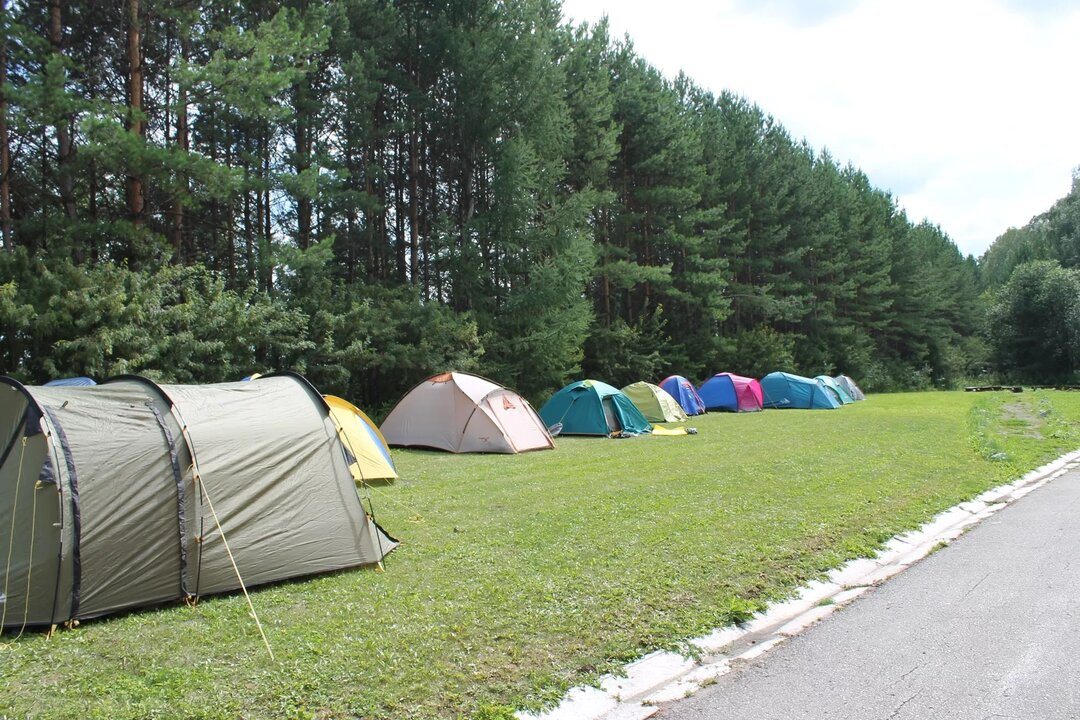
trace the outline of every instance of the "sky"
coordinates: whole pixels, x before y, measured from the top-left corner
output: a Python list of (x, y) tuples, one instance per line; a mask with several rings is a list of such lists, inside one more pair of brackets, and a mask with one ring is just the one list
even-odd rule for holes
[(1073, 170), (1080, 165), (1080, 92), (1076, 92), (1080, 53), (1080, 1), (1059, 0), (563, 0), (564, 16), (575, 23), (609, 17), (612, 38), (630, 37), (638, 53), (671, 78), (683, 71), (699, 85), (715, 92), (729, 90), (752, 101), (783, 124), (795, 139), (805, 139), (814, 149), (827, 149), (841, 165), (849, 162), (866, 173), (874, 185), (892, 193), (913, 223), (926, 219), (942, 228), (966, 254), (980, 255), (1005, 229), (1022, 226), (1070, 191)]

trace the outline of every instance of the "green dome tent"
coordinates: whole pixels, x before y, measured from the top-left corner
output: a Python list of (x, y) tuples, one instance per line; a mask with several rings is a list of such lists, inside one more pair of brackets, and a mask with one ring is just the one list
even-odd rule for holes
[(610, 436), (617, 433), (638, 434), (651, 432), (652, 426), (628, 397), (617, 389), (603, 382), (592, 380), (583, 380), (568, 385), (558, 392), (540, 409), (540, 416), (549, 428), (562, 424), (561, 434), (572, 435)]
[(688, 421), (688, 416), (673, 397), (659, 386), (644, 381), (640, 381), (622, 388), (622, 392), (632, 401), (650, 423), (683, 422)]
[(852, 404), (855, 400), (847, 390), (844, 386), (837, 382), (833, 377), (825, 375), (819, 375), (814, 378), (819, 381), (836, 394), (842, 404)]

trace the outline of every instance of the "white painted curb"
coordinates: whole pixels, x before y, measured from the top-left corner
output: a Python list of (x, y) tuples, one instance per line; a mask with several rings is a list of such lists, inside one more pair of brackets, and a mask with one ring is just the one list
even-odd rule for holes
[(643, 720), (660, 711), (658, 704), (684, 698), (712, 683), (741, 662), (751, 661), (857, 598), (872, 587), (892, 577), (1009, 504), (1080, 465), (1080, 451), (1075, 451), (1032, 471), (1013, 482), (992, 489), (943, 512), (918, 529), (893, 537), (875, 557), (855, 559), (829, 573), (825, 581), (814, 581), (799, 589), (790, 600), (773, 604), (742, 625), (724, 627), (688, 641), (703, 654), (698, 661), (673, 652), (656, 651), (625, 666), (622, 674), (602, 677), (599, 687), (573, 687), (556, 708), (537, 714), (517, 712), (519, 720)]

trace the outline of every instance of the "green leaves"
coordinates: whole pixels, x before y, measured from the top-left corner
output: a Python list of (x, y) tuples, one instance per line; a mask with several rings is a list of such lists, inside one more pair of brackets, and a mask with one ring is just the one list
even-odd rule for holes
[(282, 122), (289, 117), (291, 109), (279, 100), (298, 78), (311, 71), (309, 66), (327, 47), (329, 34), (324, 24), (325, 11), (320, 12), (321, 6), (316, 5), (306, 16), (288, 7), (281, 8), (269, 19), (246, 29), (239, 25), (231, 24), (207, 33), (206, 41), (211, 51), (210, 57), (204, 62), (180, 61), (178, 68), (179, 80), (190, 88), (194, 101), (211, 105), (223, 105), (240, 119)]
[(1035, 261), (1017, 266), (1009, 280), (994, 296), (988, 314), (988, 333), (997, 364), (1008, 377), (1031, 382), (1071, 382), (1080, 361), (1080, 271), (1062, 268), (1056, 261)]
[[(379, 408), (431, 371), (469, 366), (538, 398), (584, 372), (619, 384), (674, 371), (700, 380), (718, 370), (845, 372), (870, 379), (870, 389), (947, 384), (983, 363), (977, 328), (976, 269), (937, 227), (911, 224), (889, 194), (875, 189), (864, 174), (793, 138), (774, 118), (745, 98), (703, 90), (684, 74), (670, 80), (606, 26), (566, 26), (556, 0), (438, 2), (341, 0), (325, 3), (142, 3), (140, 52), (128, 53), (126, 16), (78, 0), (64, 5), (60, 41), (54, 43), (45, 6), (22, 3), (4, 18), (10, 49), (7, 78), (14, 242), (49, 272), (1, 274), (9, 316), (32, 307), (36, 323), (12, 323), (5, 352), (12, 371), (43, 378), (64, 367), (131, 368), (204, 380), (247, 374), (252, 364), (304, 367), (326, 385)], [(998, 266), (1052, 253), (1080, 260), (1075, 204), (1064, 203), (1028, 230)], [(129, 108), (130, 57), (141, 57), (143, 97), (137, 112)], [(170, 328), (168, 341), (147, 337), (140, 322)], [(177, 288), (199, 288), (203, 299), (177, 296)], [(128, 131), (134, 111), (145, 131)]]

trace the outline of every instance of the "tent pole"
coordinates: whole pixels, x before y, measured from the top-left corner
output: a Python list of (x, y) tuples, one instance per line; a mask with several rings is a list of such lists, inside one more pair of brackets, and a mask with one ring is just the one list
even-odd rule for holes
[(196, 542), (198, 546), (198, 551), (199, 555), (196, 567), (196, 573), (194, 594), (193, 596), (196, 603), (200, 595), (201, 574), (201, 570), (203, 554), (202, 542), (205, 529), (204, 517), (200, 517), (200, 523), (198, 536)]

